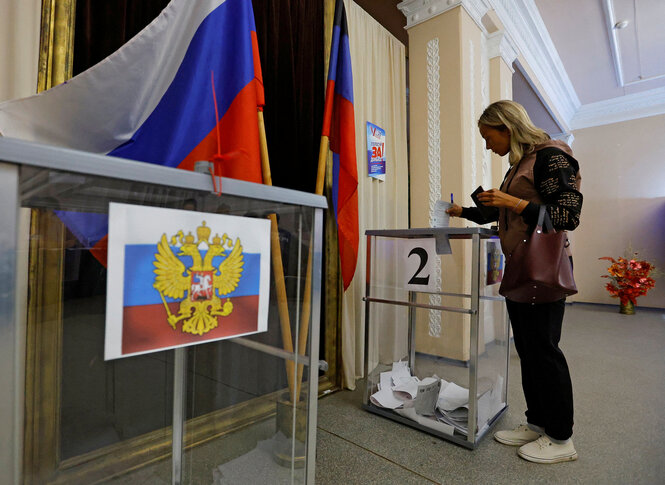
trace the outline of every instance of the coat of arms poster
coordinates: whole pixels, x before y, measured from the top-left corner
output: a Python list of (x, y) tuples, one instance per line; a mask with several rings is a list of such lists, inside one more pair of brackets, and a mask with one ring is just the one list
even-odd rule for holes
[(181, 210), (111, 203), (109, 208), (108, 268), (105, 355), (106, 360), (141, 354), (266, 331), (269, 299), (270, 220)]

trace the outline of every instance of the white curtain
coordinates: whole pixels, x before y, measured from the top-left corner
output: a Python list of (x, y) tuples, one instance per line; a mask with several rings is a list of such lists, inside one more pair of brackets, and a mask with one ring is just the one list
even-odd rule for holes
[[(350, 47), (353, 73), (356, 140), (356, 153), (358, 165), (359, 217), (360, 240), (358, 260), (354, 279), (343, 297), (342, 330), (342, 355), (345, 386), (354, 390), (356, 379), (363, 376), (365, 317), (363, 297), (365, 290), (366, 246), (365, 230), (408, 228), (407, 108), (406, 103), (406, 57), (405, 46), (362, 9), (351, 0), (345, 0), (348, 22)], [(386, 173), (385, 182), (368, 178), (366, 126), (368, 121), (386, 130)], [(400, 334), (393, 323), (381, 336), (381, 346), (400, 348)]]

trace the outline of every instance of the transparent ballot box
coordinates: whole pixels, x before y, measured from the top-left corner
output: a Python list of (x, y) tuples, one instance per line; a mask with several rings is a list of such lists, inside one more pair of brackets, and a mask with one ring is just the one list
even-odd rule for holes
[(366, 387), (362, 404), (366, 410), (473, 449), (507, 409), (507, 389), (509, 346), (509, 327), (503, 299), (497, 293), (503, 269), (503, 258), (495, 229), (476, 228), (440, 228), (366, 231), (367, 245), (367, 266), (365, 304), (365, 365)]
[[(214, 191), (211, 175), (25, 142), (0, 137), (0, 363), (2, 367), (0, 406), (0, 467), (4, 483), (178, 483), (314, 483), (317, 401), (319, 376), (319, 332), (323, 211), (327, 205), (324, 197), (276, 187), (221, 178), (221, 196)], [(109, 339), (110, 314), (121, 322), (121, 332)], [(117, 251), (120, 236), (113, 223), (128, 228), (122, 237), (132, 241)], [(258, 225), (262, 230), (256, 238), (233, 235)], [(109, 342), (123, 350), (120, 358), (109, 358)], [(149, 228), (156, 228), (158, 237), (143, 236)], [(159, 274), (174, 286), (160, 285)], [(138, 214), (155, 214), (138, 220)]]

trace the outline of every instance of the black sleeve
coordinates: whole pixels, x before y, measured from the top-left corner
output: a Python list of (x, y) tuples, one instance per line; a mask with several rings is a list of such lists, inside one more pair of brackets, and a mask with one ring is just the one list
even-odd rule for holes
[(483, 217), (480, 211), (477, 207), (463, 207), (461, 217), (465, 218), (480, 225), (489, 223), (494, 222), (498, 220), (499, 212), (498, 210), (494, 211), (492, 216), (487, 218)]
[[(538, 152), (534, 168), (534, 181), (535, 187), (545, 204), (554, 228), (558, 230), (573, 230), (578, 226), (583, 199), (582, 195), (576, 183), (576, 176), (579, 169), (579, 164), (575, 159), (557, 148), (547, 148)], [(530, 201), (521, 214), (525, 222), (531, 226), (536, 226), (540, 205)]]

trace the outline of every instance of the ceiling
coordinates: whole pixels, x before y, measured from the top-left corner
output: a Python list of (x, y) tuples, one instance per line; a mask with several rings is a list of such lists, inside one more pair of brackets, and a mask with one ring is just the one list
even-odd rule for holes
[[(616, 112), (620, 109), (625, 111), (622, 120), (655, 113), (641, 109), (650, 102), (652, 107), (661, 103), (665, 96), (665, 31), (662, 27), (662, 20), (665, 16), (665, 0), (533, 0), (536, 6), (579, 102), (578, 110), (571, 122), (572, 128), (602, 124), (604, 114)], [(624, 28), (613, 28), (616, 24), (623, 21), (628, 22)], [(606, 118), (613, 122), (622, 119)]]
[[(568, 133), (577, 129), (665, 113), (665, 29), (660, 25), (665, 17), (665, 0), (419, 0), (354, 0), (408, 46), (405, 14), (399, 11), (399, 4), (422, 4), (422, 9), (432, 8), (437, 4), (482, 4), (497, 12), (516, 48), (525, 54), (524, 58), (531, 68), (537, 68), (536, 76), (544, 89), (545, 95), (553, 104), (555, 114), (545, 106), (542, 96), (535, 91), (534, 84), (518, 61), (513, 79), (514, 95), (550, 134)], [(626, 20), (628, 24), (622, 29), (613, 29), (614, 24)]]
[[(581, 104), (593, 103), (665, 86), (665, 31), (662, 27), (662, 22), (665, 17), (665, 0), (535, 0), (536, 5)], [(610, 27), (621, 21), (628, 21), (626, 28), (618, 29)]]

